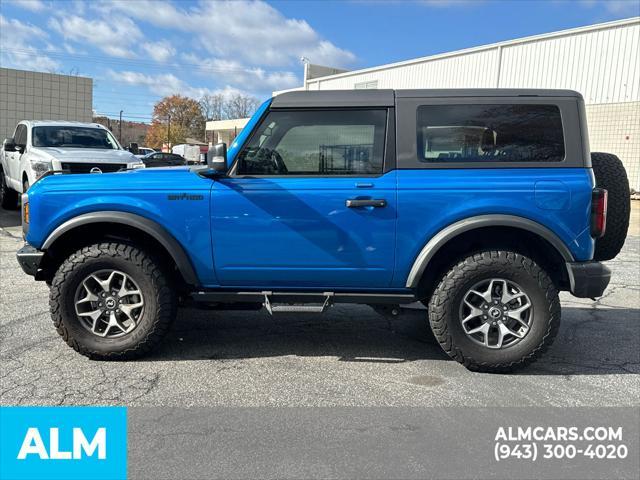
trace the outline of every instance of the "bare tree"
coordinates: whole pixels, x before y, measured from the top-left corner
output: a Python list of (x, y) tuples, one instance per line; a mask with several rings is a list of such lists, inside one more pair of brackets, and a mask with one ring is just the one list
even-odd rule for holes
[(219, 94), (211, 95), (205, 94), (207, 95), (203, 95), (199, 102), (203, 115), (207, 121), (212, 120), (219, 120), (223, 119), (224, 113), (224, 99), (223, 95)]
[(244, 118), (251, 116), (257, 109), (260, 103), (258, 99), (251, 96), (240, 94), (235, 94), (227, 99), (224, 106), (224, 116), (229, 119)]

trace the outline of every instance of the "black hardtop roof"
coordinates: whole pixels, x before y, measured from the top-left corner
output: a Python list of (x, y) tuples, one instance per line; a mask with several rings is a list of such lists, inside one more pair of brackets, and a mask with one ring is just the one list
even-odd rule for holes
[(283, 93), (273, 98), (272, 108), (321, 107), (333, 106), (340, 107), (351, 107), (374, 106), (389, 107), (394, 106), (395, 98), (435, 98), (458, 97), (573, 97), (582, 98), (581, 94), (571, 90), (549, 89), (418, 89), (394, 90), (388, 89), (348, 90), (298, 91)]

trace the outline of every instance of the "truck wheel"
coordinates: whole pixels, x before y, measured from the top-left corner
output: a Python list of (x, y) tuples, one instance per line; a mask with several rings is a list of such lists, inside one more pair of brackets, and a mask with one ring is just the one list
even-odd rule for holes
[(449, 356), (474, 371), (493, 372), (506, 372), (531, 363), (550, 346), (559, 329), (561, 310), (557, 291), (552, 281), (545, 271), (531, 259), (520, 254), (506, 251), (484, 251), (465, 258), (456, 265), (441, 279), (430, 300), (428, 308), (431, 327), (440, 345)]
[(18, 193), (7, 185), (5, 179), (4, 173), (0, 168), (0, 204), (3, 209), (8, 209), (16, 210), (18, 203)]
[(607, 213), (607, 219), (605, 235), (601, 238), (597, 239), (595, 245), (594, 260), (601, 261), (612, 260), (620, 252), (625, 242), (629, 225), (630, 213), (630, 189), (626, 171), (621, 161), (617, 156), (606, 153), (595, 152), (591, 154), (592, 165), (597, 187), (603, 188), (608, 191)]
[(90, 358), (103, 360), (136, 358), (147, 353), (159, 343), (169, 327), (176, 313), (176, 298), (168, 277), (147, 253), (133, 246), (117, 243), (102, 243), (83, 248), (66, 259), (56, 273), (51, 284), (50, 297), (51, 314), (55, 327), (66, 343), (80, 353)]

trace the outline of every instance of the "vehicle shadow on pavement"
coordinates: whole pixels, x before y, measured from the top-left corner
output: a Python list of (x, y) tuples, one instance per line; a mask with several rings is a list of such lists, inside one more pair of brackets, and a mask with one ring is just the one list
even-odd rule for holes
[(145, 360), (223, 360), (282, 356), (319, 357), (337, 357), (339, 361), (354, 362), (399, 363), (420, 360), (449, 360), (438, 345), (429, 328), (425, 311), (414, 311), (389, 320), (365, 306), (336, 306), (323, 315), (283, 313), (271, 316), (264, 311), (247, 312), (237, 311), (206, 311), (191, 309), (181, 311), (164, 343)]
[[(408, 311), (399, 317), (389, 320), (365, 306), (336, 306), (326, 315), (300, 314), (279, 314), (273, 317), (262, 311), (253, 312), (185, 310), (180, 313), (167, 339), (158, 350), (142, 361), (232, 360), (277, 356), (332, 357), (347, 362), (399, 363), (423, 360), (450, 360), (441, 349), (431, 332), (424, 311)], [(587, 308), (565, 307), (560, 331), (553, 345), (537, 362), (518, 372), (519, 375), (567, 375), (640, 374), (640, 330), (638, 326), (640, 310), (631, 308)]]
[(0, 208), (0, 228), (15, 227), (21, 225), (21, 214), (19, 210), (5, 210)]

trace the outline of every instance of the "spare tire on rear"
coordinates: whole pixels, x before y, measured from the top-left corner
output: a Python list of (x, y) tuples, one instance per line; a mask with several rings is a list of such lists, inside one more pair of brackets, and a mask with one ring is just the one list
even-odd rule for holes
[(623, 247), (627, 234), (630, 216), (630, 193), (629, 184), (626, 172), (621, 160), (613, 154), (594, 152), (590, 154), (597, 188), (605, 188), (608, 192), (606, 232), (604, 236), (596, 240), (594, 256), (594, 260), (601, 261), (611, 260), (616, 257)]

